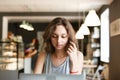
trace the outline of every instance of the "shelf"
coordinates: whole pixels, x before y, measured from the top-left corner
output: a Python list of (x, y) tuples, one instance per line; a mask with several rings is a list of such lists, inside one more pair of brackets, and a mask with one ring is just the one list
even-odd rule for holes
[(18, 71), (24, 68), (24, 57), (23, 53), (24, 55), (24, 50), (20, 48), (24, 48), (19, 46), (21, 44), (17, 42), (7, 42), (3, 41), (5, 42), (0, 41), (0, 70), (18, 70)]

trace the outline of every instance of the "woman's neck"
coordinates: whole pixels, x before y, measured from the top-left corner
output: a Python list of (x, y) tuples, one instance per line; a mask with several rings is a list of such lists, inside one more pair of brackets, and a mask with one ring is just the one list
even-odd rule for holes
[(64, 51), (55, 51), (53, 54), (54, 57), (58, 58), (62, 58), (67, 56), (67, 53)]

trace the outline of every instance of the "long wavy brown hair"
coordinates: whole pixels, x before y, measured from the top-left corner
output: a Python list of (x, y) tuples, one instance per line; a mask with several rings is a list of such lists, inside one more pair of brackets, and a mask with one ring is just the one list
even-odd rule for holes
[(49, 24), (45, 30), (45, 33), (43, 35), (44, 43), (43, 41), (44, 49), (47, 53), (53, 53), (55, 49), (52, 44), (51, 41), (51, 35), (55, 30), (58, 25), (63, 25), (65, 28), (69, 36), (68, 38), (68, 42), (66, 46), (66, 50), (68, 45), (69, 47), (69, 42), (72, 41), (76, 44), (76, 45), (79, 50), (78, 43), (77, 39), (75, 39), (75, 32), (71, 24), (67, 19), (59, 17), (58, 17), (54, 19), (49, 23)]

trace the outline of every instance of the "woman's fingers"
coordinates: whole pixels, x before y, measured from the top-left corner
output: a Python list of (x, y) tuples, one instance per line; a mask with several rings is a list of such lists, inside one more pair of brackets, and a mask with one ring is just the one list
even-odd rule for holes
[(69, 55), (72, 54), (76, 54), (77, 50), (77, 48), (74, 42), (70, 42), (70, 44), (67, 50), (67, 52)]
[(72, 48), (76, 48), (76, 44), (74, 42), (70, 41), (70, 44), (74, 47)]
[(70, 48), (68, 48), (67, 53), (69, 54), (73, 52), (74, 51)]
[(68, 49), (69, 50), (74, 50), (74, 48), (71, 44)]

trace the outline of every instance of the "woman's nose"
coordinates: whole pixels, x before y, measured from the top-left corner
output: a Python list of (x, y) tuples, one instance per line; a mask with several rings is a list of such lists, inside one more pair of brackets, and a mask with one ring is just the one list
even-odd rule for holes
[(58, 43), (61, 42), (62, 38), (60, 37), (58, 37), (57, 41)]

